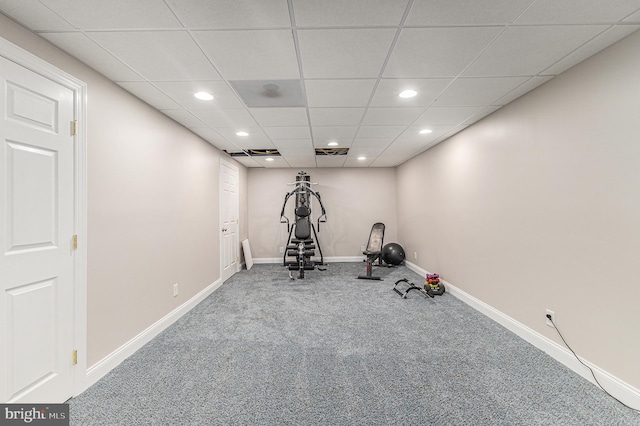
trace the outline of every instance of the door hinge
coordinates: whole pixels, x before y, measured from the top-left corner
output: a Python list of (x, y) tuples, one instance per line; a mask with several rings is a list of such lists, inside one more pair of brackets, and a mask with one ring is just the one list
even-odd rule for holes
[(77, 356), (78, 356), (78, 352), (77, 350), (73, 350), (72, 355), (72, 365), (77, 365), (78, 361)]
[(72, 136), (74, 136), (78, 134), (78, 122), (79, 121), (75, 120), (71, 122), (72, 132)]
[(73, 247), (73, 250), (77, 250), (78, 246), (78, 235), (76, 234), (77, 235), (73, 235), (72, 243)]

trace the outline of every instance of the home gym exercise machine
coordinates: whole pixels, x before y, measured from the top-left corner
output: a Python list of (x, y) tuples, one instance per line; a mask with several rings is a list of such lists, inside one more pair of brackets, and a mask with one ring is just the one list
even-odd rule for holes
[[(422, 288), (417, 286), (405, 278), (396, 281), (393, 290), (400, 295), (403, 299), (407, 299), (407, 294), (412, 290), (416, 290), (421, 293), (426, 297), (434, 298), (434, 296), (444, 294), (445, 290), (445, 286), (440, 280), (439, 274), (426, 274), (425, 284)], [(401, 290), (400, 288), (405, 286), (409, 286)]]
[[(281, 213), (280, 223), (286, 223), (288, 235), (287, 243), (283, 260), (283, 265), (289, 268), (289, 278), (294, 279), (292, 271), (299, 270), (299, 278), (304, 278), (304, 270), (313, 270), (316, 266), (324, 264), (323, 254), (316, 233), (320, 231), (320, 223), (326, 222), (326, 212), (319, 193), (311, 189), (311, 185), (316, 185), (310, 182), (310, 176), (301, 170), (296, 177), (296, 181), (288, 185), (295, 185), (295, 189), (286, 194)], [(318, 201), (321, 213), (317, 220), (317, 232), (311, 218), (311, 201), (310, 196), (314, 196)], [(285, 214), (287, 201), (295, 194), (295, 220), (292, 225)], [(315, 255), (316, 245), (318, 250), (320, 258), (312, 259)]]

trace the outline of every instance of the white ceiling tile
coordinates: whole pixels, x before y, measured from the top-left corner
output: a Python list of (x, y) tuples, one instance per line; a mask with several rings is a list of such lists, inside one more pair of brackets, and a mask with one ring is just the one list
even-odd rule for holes
[(530, 79), (526, 77), (490, 77), (486, 78), (460, 78), (455, 80), (438, 98), (434, 105), (439, 106), (473, 106), (488, 105), (502, 97), (528, 80)]
[(351, 167), (355, 168), (362, 167), (370, 167), (373, 162), (377, 156), (378, 155), (374, 156), (367, 156), (365, 160), (358, 160), (357, 157), (350, 157), (348, 155), (342, 167)]
[[(278, 156), (270, 156), (272, 157), (264, 156), (253, 156), (254, 160), (263, 167), (268, 168), (288, 168), (289, 166), (284, 157)], [(267, 160), (268, 157), (271, 160)]]
[(575, 25), (573, 26), (534, 26), (510, 27), (472, 64), (464, 71), (464, 75), (471, 76), (532, 76), (536, 75), (546, 68), (550, 63), (554, 63), (606, 29), (606, 26), (588, 25)]
[[(239, 146), (252, 146), (258, 144), (262, 144), (267, 143), (269, 146), (271, 143), (270, 139), (267, 137), (262, 128), (258, 127), (250, 127), (233, 127), (229, 128), (221, 127), (217, 127), (215, 130), (221, 135)], [(236, 133), (240, 131), (243, 131), (249, 134), (248, 136), (240, 136)]]
[(213, 129), (206, 127), (197, 127), (193, 128), (189, 128), (189, 130), (220, 149), (224, 150), (233, 151), (240, 150), (240, 148), (231, 142), (222, 137), (219, 133), (215, 132)]
[[(400, 141), (415, 143), (419, 145), (424, 145), (426, 142), (435, 140), (455, 126), (456, 125), (438, 125), (422, 126), (417, 125), (413, 126), (410, 126), (398, 137), (394, 143)], [(426, 128), (430, 129), (433, 132), (425, 134), (420, 134), (420, 131)]]
[(231, 128), (244, 128), (257, 127), (257, 124), (247, 111), (243, 109), (195, 109), (190, 111), (203, 121), (212, 127)]
[(181, 109), (180, 105), (179, 105), (151, 84), (147, 82), (120, 82), (119, 85), (129, 92), (155, 108), (160, 109)]
[(314, 141), (341, 140), (352, 140), (358, 130), (358, 126), (313, 126), (312, 129), (313, 137)]
[[(347, 138), (315, 138), (314, 145), (315, 148), (322, 148), (326, 149), (335, 148), (349, 148), (352, 143), (353, 137)], [(339, 144), (335, 146), (328, 146), (329, 142), (336, 142)]]
[(276, 147), (282, 156), (301, 157), (308, 156), (306, 157), (311, 157), (315, 156), (315, 152), (313, 147), (302, 147), (296, 148), (284, 147), (280, 147), (279, 148), (277, 144)]
[(181, 109), (166, 109), (160, 111), (177, 122), (186, 127), (193, 128), (205, 126), (203, 122), (188, 111)]
[(236, 157), (231, 157), (235, 160), (246, 167), (253, 168), (261, 167), (261, 165), (252, 157), (245, 156), (241, 157), (242, 156), (238, 156)]
[(277, 149), (293, 149), (295, 150), (300, 149), (313, 148), (313, 143), (311, 139), (285, 139), (284, 140), (278, 139), (272, 139), (273, 142)]
[(484, 106), (476, 106), (470, 107), (430, 107), (413, 123), (416, 125), (445, 125), (458, 124), (469, 118), (475, 114), (483, 110)]
[(505, 105), (510, 102), (541, 85), (547, 81), (553, 78), (552, 76), (542, 76), (540, 77), (533, 77), (520, 86), (505, 95), (501, 98), (493, 102), (493, 105), (497, 105), (501, 106)]
[[(144, 77), (149, 80), (169, 81), (174, 80), (220, 80), (219, 75), (199, 48), (186, 31), (131, 31), (129, 32), (87, 32), (88, 36)], [(157, 48), (162, 45), (162, 49)]]
[(407, 28), (403, 29), (384, 72), (384, 77), (397, 77), (416, 78), (457, 76), (503, 29), (499, 27), (463, 27), (459, 28)]
[(79, 29), (94, 29), (157, 28), (181, 28), (182, 26), (163, 0), (111, 0), (107, 1), (101, 0), (39, 0)]
[(305, 83), (308, 105), (310, 107), (364, 107), (368, 104), (370, 97), (376, 82), (373, 78), (363, 80), (306, 80)]
[(289, 165), (290, 167), (295, 168), (306, 168), (311, 167), (316, 168), (316, 160), (315, 155), (309, 157), (285, 156), (285, 160)]
[(346, 159), (346, 155), (341, 155), (331, 156), (321, 155), (316, 157), (316, 163), (318, 167), (343, 167)]
[(638, 10), (624, 19), (624, 22), (627, 22), (640, 23), (640, 9)]
[(309, 113), (312, 125), (317, 126), (322, 126), (329, 125), (327, 126), (355, 125), (359, 125), (366, 109), (362, 108), (309, 108)]
[(45, 30), (56, 31), (65, 31), (72, 30), (75, 28), (59, 15), (55, 13), (37, 0), (2, 0), (0, 3), (0, 10), (9, 17), (34, 31), (41, 31)]
[(192, 28), (215, 29), (246, 28), (262, 28), (287, 27), (291, 26), (287, 0), (203, 0), (167, 0), (167, 4), (171, 7), (182, 23), (187, 27)]
[(249, 108), (249, 111), (259, 125), (267, 127), (309, 126), (306, 109), (304, 108), (291, 108), (285, 107), (283, 108)]
[(409, 0), (394, 1), (382, 0), (351, 0), (347, 1), (341, 0), (293, 0), (296, 24), (299, 27), (325, 27), (346, 26), (350, 27), (359, 26), (394, 26), (399, 25)]
[(394, 167), (401, 164), (411, 158), (410, 156), (406, 155), (398, 155), (389, 153), (389, 154), (385, 152), (384, 155), (378, 157), (371, 163), (370, 167)]
[(569, 24), (612, 23), (617, 22), (636, 10), (640, 5), (637, 0), (564, 0), (560, 1), (556, 0), (536, 0), (515, 22), (519, 24)]
[(418, 25), (422, 26), (433, 25), (469, 25), (492, 24), (507, 24), (512, 22), (531, 4), (531, 0), (476, 0), (472, 1), (466, 0), (415, 0), (404, 25)]
[(389, 147), (385, 152), (391, 154), (405, 154), (405, 155), (414, 153), (417, 151), (424, 149), (432, 144), (435, 138), (431, 138), (423, 140), (405, 139), (400, 139), (400, 138), (395, 141)]
[(279, 139), (310, 139), (311, 137), (310, 131), (309, 127), (303, 127), (265, 127), (264, 130), (267, 134), (272, 140)]
[(385, 151), (386, 147), (374, 148), (376, 147), (350, 147), (347, 157), (349, 158), (356, 159), (359, 157), (365, 157), (371, 161), (381, 154)]
[(209, 140), (205, 139), (205, 140), (220, 150), (230, 152), (237, 152), (241, 151), (241, 148), (225, 140)]
[(298, 40), (303, 71), (305, 78), (357, 78), (378, 77), (396, 32), (396, 29), (336, 29), (332, 30), (298, 30)]
[(267, 149), (275, 149), (274, 145), (271, 141), (267, 139), (263, 139), (249, 138), (250, 139), (242, 140), (238, 141), (237, 139), (233, 141), (234, 144), (246, 150), (250, 150), (254, 149), (258, 150)]
[(238, 80), (296, 79), (300, 77), (298, 63), (293, 38), (292, 30), (250, 30), (248, 31), (194, 31), (192, 34), (207, 55), (212, 61), (225, 79)]
[[(449, 78), (445, 79), (381, 79), (377, 87), (370, 106), (380, 107), (382, 106), (395, 107), (419, 106), (425, 107), (431, 104), (444, 89), (451, 83), (452, 79)], [(410, 88), (418, 92), (416, 96), (409, 98), (404, 98), (398, 97), (399, 93)]]
[(361, 126), (357, 134), (357, 138), (395, 138), (406, 129), (406, 126)]
[(367, 147), (370, 148), (385, 148), (389, 146), (393, 140), (392, 138), (357, 138), (352, 142), (351, 148)]
[(54, 33), (40, 33), (39, 35), (72, 55), (78, 59), (101, 73), (108, 78), (114, 81), (140, 81), (145, 80), (139, 75), (82, 33), (78, 32), (56, 32)]
[[(205, 109), (228, 108), (243, 108), (244, 106), (240, 100), (224, 81), (194, 81), (185, 82), (158, 82), (153, 83), (168, 96), (184, 107), (190, 109)], [(198, 99), (193, 95), (198, 92), (208, 92), (214, 96), (214, 100), (208, 101)]]
[(377, 107), (379, 108), (369, 108), (362, 122), (363, 125), (383, 125), (381, 126), (390, 125), (409, 125), (421, 114), (424, 109), (423, 107), (415, 108), (410, 107), (394, 108)]
[(557, 75), (591, 56), (639, 29), (639, 25), (621, 25), (614, 26), (609, 29), (551, 66), (542, 71), (543, 74)]

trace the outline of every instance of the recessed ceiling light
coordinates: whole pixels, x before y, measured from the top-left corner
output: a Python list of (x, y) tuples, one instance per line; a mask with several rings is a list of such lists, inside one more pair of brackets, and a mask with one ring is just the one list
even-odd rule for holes
[(357, 158), (360, 162), (361, 161), (366, 160), (366, 157), (365, 156), (361, 156)]
[(328, 145), (329, 146), (337, 146), (339, 145), (338, 142), (332, 141), (333, 142), (329, 142)]
[(198, 92), (193, 95), (197, 98), (197, 99), (209, 101), (214, 99), (214, 96), (207, 92)]
[(244, 131), (240, 131), (235, 134), (238, 136), (242, 136), (242, 137), (250, 135), (249, 134), (249, 133)]
[(419, 134), (427, 134), (432, 133), (432, 130), (430, 129), (424, 129), (419, 131)]
[(268, 157), (264, 160), (270, 162), (274, 161), (274, 158), (270, 157)]
[(410, 89), (408, 89), (401, 92), (400, 92), (398, 96), (402, 98), (409, 98), (413, 97), (417, 95), (417, 91)]

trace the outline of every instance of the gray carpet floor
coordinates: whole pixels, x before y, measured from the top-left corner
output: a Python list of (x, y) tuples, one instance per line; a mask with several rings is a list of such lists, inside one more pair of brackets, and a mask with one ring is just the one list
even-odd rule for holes
[(289, 281), (287, 270), (279, 265), (256, 265), (235, 275), (208, 298), (82, 394), (70, 401), (71, 425), (101, 425), (640, 425), (640, 415), (627, 409), (587, 381), (509, 331), (447, 293), (432, 300), (412, 291), (404, 301), (391, 288), (400, 277), (422, 285), (424, 278), (403, 267), (373, 269), (384, 281), (358, 281), (355, 277), (364, 272), (364, 263), (338, 263), (327, 265), (327, 271), (308, 271), (305, 280)]

